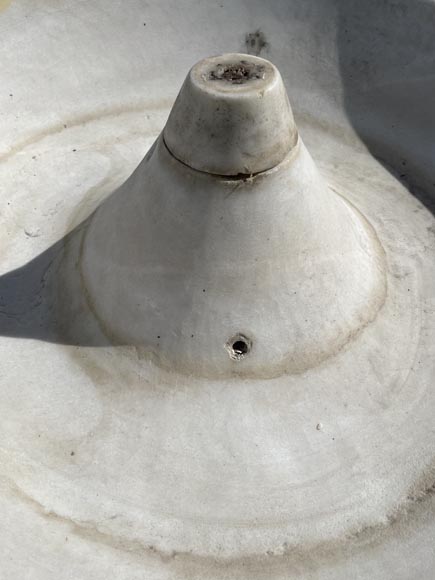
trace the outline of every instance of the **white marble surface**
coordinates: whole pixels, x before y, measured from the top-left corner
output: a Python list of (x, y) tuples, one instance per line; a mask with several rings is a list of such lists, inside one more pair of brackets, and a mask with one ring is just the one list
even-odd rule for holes
[[(15, 0), (0, 3), (1, 94), (0, 188), (0, 578), (96, 580), (111, 576), (121, 579), (367, 579), (432, 580), (435, 565), (433, 493), (435, 442), (434, 344), (435, 222), (431, 213), (409, 192), (409, 187), (430, 206), (434, 114), (426, 99), (433, 83), (432, 2), (365, 2), (231, 2), (84, 2)], [(170, 107), (189, 68), (201, 57), (232, 50), (259, 52), (278, 66), (288, 90), (300, 132), (330, 190), (343, 196), (365, 214), (386, 253), (387, 298), (376, 318), (337, 355), (306, 371), (272, 378), (207, 379), (169, 371), (144, 358), (136, 345), (112, 346), (97, 326), (92, 326), (74, 269), (68, 266), (80, 260), (80, 227), (98, 205), (130, 176), (162, 129)]]

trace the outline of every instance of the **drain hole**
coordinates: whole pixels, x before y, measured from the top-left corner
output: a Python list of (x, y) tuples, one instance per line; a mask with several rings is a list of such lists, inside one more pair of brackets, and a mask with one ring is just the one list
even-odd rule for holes
[(232, 346), (233, 351), (236, 356), (240, 356), (245, 355), (248, 351), (248, 347), (247, 343), (242, 340), (237, 340), (239, 341), (234, 342)]
[(234, 360), (240, 360), (246, 356), (250, 352), (252, 344), (251, 340), (246, 337), (242, 335), (237, 335), (229, 340), (225, 346), (228, 352), (230, 357)]

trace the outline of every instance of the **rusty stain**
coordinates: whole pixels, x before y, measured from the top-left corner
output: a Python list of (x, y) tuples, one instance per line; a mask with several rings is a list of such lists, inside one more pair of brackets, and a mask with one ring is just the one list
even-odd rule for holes
[(10, 5), (12, 1), (13, 0), (0, 0), (0, 12), (1, 12), (7, 9)]

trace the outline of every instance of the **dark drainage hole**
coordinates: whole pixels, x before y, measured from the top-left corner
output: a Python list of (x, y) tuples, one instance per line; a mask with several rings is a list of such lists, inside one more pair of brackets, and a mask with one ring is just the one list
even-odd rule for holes
[(232, 338), (227, 342), (225, 346), (228, 353), (230, 357), (234, 360), (240, 360), (246, 356), (250, 352), (252, 344), (252, 341), (246, 337), (242, 335), (238, 335)]
[(242, 340), (237, 340), (239, 341), (234, 342), (232, 346), (233, 351), (235, 355), (239, 356), (247, 354), (247, 353), (249, 349), (247, 343)]

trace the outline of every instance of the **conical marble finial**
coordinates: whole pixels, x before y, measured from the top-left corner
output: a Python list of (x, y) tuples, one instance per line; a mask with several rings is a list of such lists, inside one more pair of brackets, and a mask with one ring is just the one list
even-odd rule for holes
[(232, 54), (203, 60), (190, 71), (162, 134), (130, 179), (95, 211), (84, 240), (81, 265), (86, 294), (103, 331), (115, 343), (135, 345), (158, 365), (173, 372), (216, 378), (232, 376), (269, 377), (304, 371), (334, 355), (374, 319), (385, 298), (385, 272), (383, 251), (373, 230), (355, 208), (327, 187), (298, 135), (287, 96), (277, 69), (270, 62), (250, 56)]

